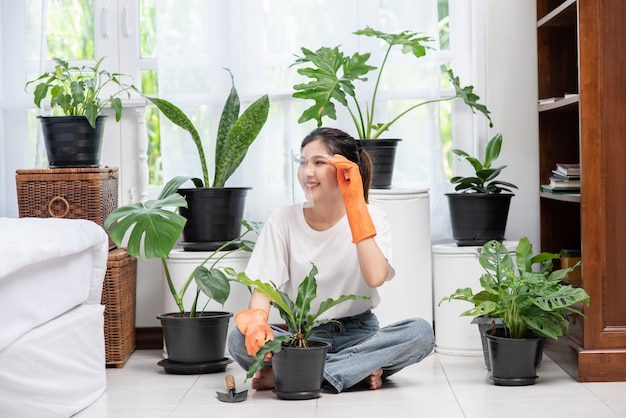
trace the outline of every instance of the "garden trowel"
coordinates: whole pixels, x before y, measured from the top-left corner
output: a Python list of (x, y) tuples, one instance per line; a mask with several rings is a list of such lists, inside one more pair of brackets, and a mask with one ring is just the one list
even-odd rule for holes
[(223, 402), (235, 403), (244, 401), (247, 397), (247, 390), (237, 393), (233, 375), (227, 374), (225, 377), (225, 381), (227, 393), (216, 392), (218, 399)]

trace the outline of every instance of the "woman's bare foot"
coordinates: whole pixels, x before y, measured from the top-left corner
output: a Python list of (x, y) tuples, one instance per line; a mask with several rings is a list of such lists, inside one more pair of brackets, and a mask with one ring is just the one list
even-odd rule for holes
[(366, 379), (365, 380), (371, 390), (375, 390), (381, 388), (382, 386), (382, 376), (383, 370), (379, 369), (375, 371)]
[(275, 385), (274, 377), (272, 368), (270, 366), (266, 366), (256, 372), (255, 376), (251, 382), (251, 387), (256, 390), (269, 390), (274, 389)]

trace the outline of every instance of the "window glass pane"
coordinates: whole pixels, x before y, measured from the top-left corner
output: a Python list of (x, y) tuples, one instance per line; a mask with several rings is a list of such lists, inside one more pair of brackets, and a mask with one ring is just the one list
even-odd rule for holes
[[(146, 126), (148, 137), (148, 148), (147, 152), (148, 156), (149, 178), (148, 176), (149, 187), (159, 186), (163, 184), (162, 173), (162, 165), (160, 136), (160, 114), (156, 106), (147, 106), (146, 113)], [(157, 96), (157, 70), (143, 70), (141, 73), (141, 89), (144, 94)]]
[(140, 33), (141, 39), (140, 52), (141, 58), (154, 58), (157, 56), (156, 25), (156, 11), (155, 0), (141, 0), (140, 7)]
[(92, 0), (48, 0), (47, 31), (47, 60), (58, 57), (68, 60), (94, 60), (94, 9)]
[(449, 15), (448, 0), (438, 0), (438, 12), (439, 24), (438, 26), (439, 32), (440, 50), (450, 50), (449, 30), (450, 32), (449, 19)]

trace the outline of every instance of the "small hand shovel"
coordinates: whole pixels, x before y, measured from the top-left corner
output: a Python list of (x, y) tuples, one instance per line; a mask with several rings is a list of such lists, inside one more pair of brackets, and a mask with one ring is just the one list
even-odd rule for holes
[(234, 391), (236, 388), (233, 375), (227, 374), (225, 377), (225, 382), (228, 393), (216, 392), (218, 399), (223, 402), (233, 403), (245, 401), (247, 397), (247, 390), (238, 393)]

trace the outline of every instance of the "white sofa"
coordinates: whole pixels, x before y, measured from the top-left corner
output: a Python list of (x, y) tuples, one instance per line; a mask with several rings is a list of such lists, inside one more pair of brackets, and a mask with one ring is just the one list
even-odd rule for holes
[(23, 218), (0, 218), (0, 415), (8, 417), (68, 417), (82, 410), (100, 397), (106, 388), (103, 306), (100, 302), (108, 255), (108, 239), (104, 230), (94, 222), (83, 220)]

